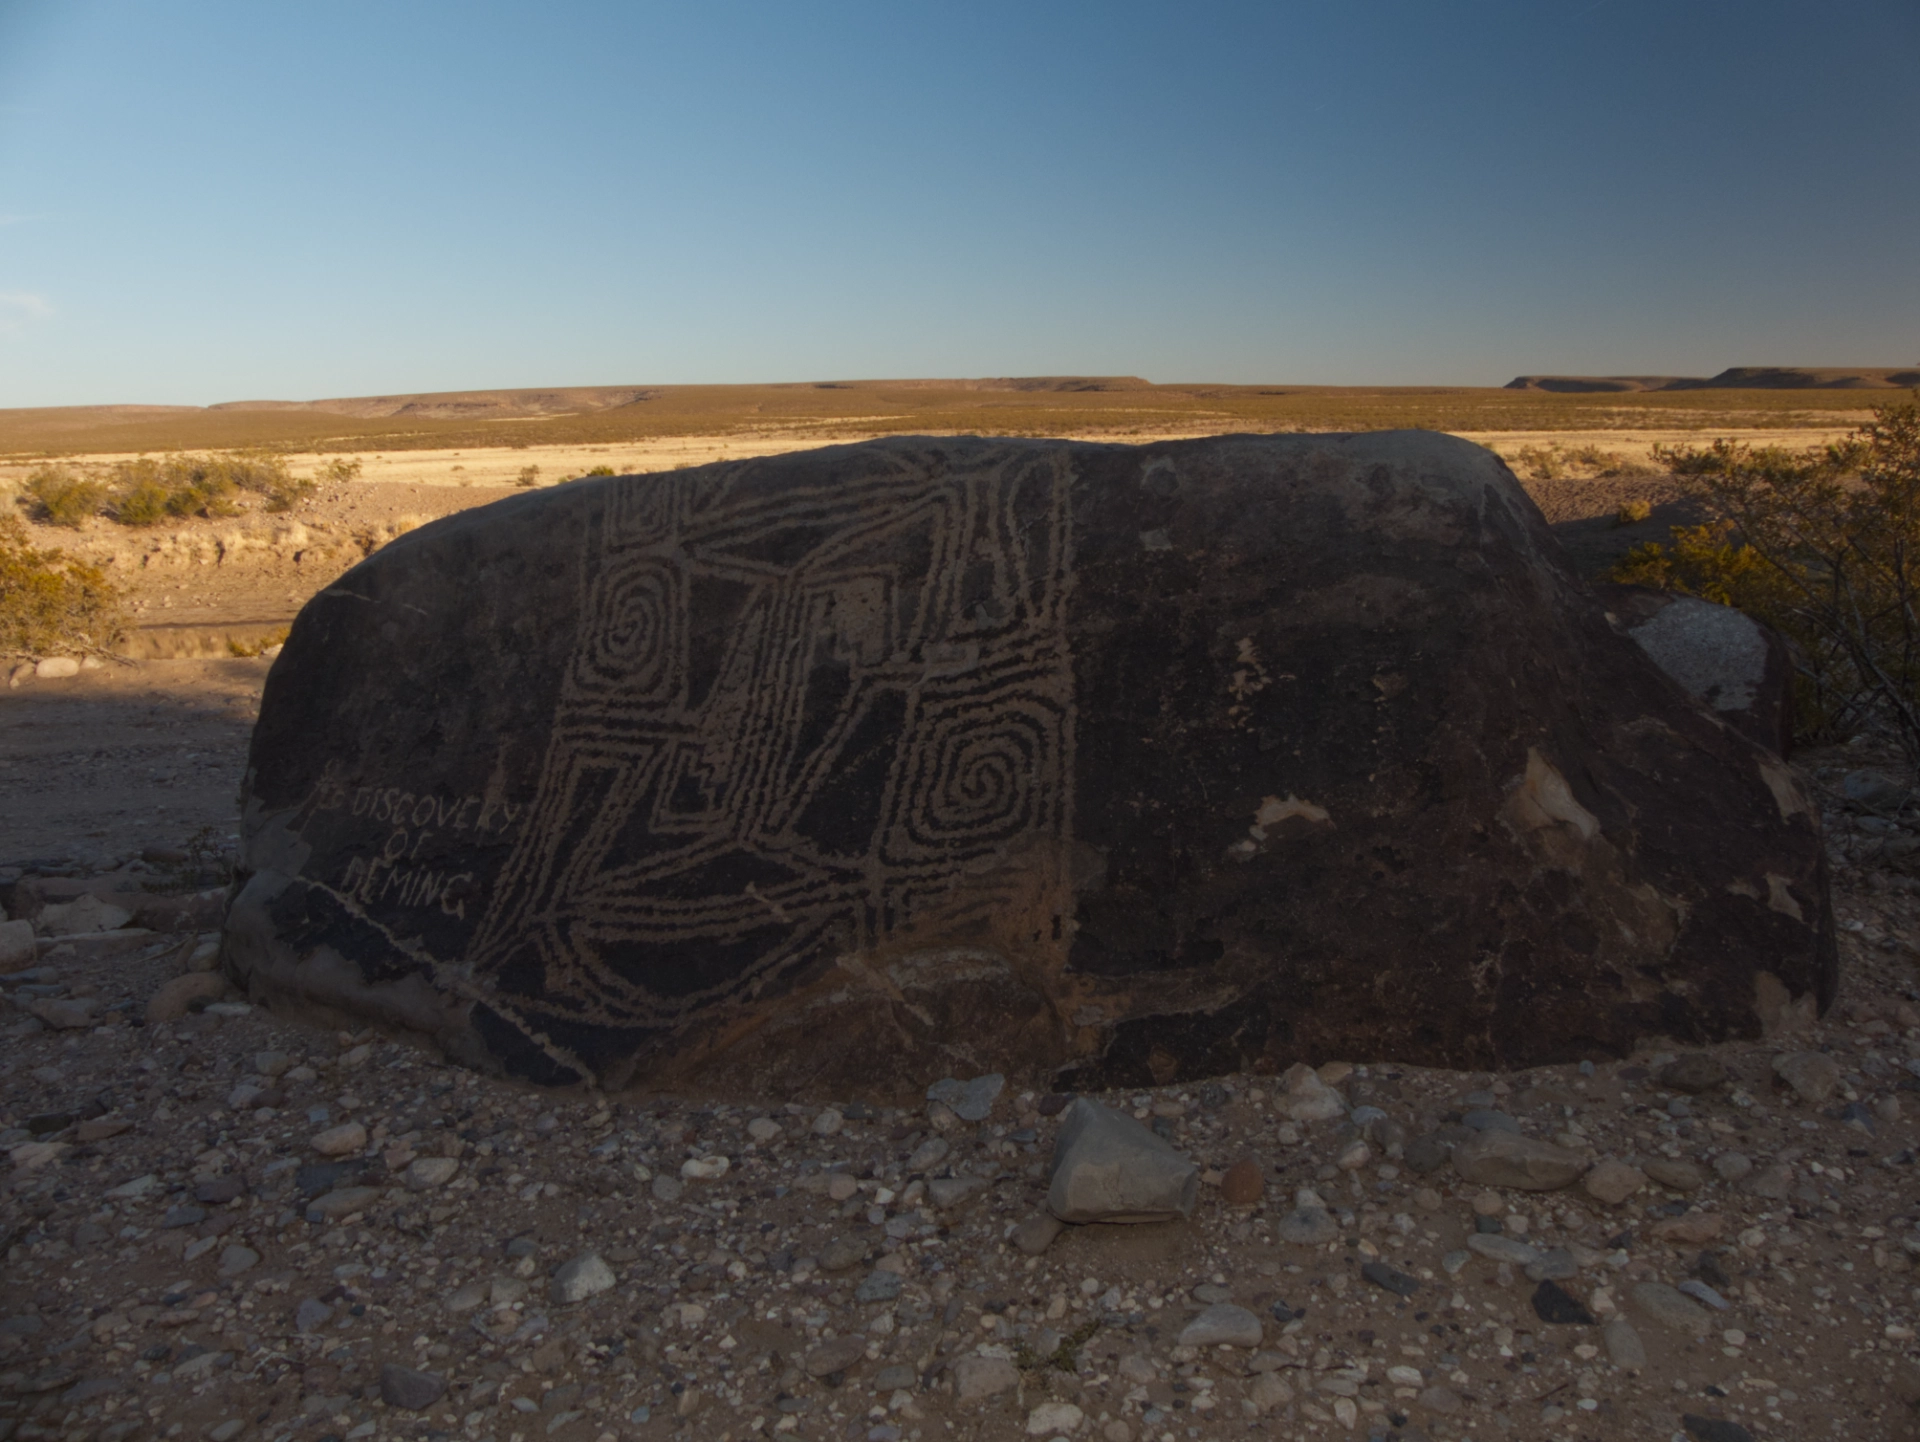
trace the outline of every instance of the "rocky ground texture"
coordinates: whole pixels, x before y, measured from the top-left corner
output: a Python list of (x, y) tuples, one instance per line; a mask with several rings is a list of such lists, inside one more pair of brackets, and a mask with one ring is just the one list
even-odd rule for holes
[[(1690, 1051), (1655, 1039), (1633, 1057), (1501, 1075), (1449, 1073), (1360, 1060), (1074, 1101), (960, 1076), (904, 1110), (739, 1098), (541, 1093), (488, 1081), (383, 1035), (322, 1033), (233, 998), (212, 966), (219, 894), (198, 885), (205, 856), (166, 848), (0, 871), (12, 922), (0, 929), (0, 1144), (11, 1159), (0, 1183), (0, 1440), (174, 1438), (319, 1442), (394, 1436), (520, 1442), (658, 1438), (1065, 1438), (1141, 1442), (1256, 1435), (1345, 1438), (1889, 1438), (1919, 1434), (1920, 1015), (1904, 789), (1859, 780), (1861, 755), (1804, 758), (1829, 801), (1846, 974), (1840, 1003), (1824, 1020), (1789, 1011), (1768, 1039)], [(1168, 1220), (1060, 1222), (1107, 1209)]]

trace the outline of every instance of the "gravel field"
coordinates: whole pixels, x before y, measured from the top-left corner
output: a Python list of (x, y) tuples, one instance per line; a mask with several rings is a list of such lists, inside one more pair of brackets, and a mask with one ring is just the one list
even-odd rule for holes
[[(42, 939), (33, 964), (6, 974), (0, 1124), (11, 1160), (0, 1210), (0, 1439), (459, 1437), (499, 1441), (667, 1437), (1192, 1439), (1241, 1435), (1425, 1438), (1894, 1438), (1914, 1429), (1920, 1204), (1914, 1154), (1920, 1071), (1911, 884), (1865, 852), (1885, 839), (1836, 816), (1833, 834), (1847, 976), (1840, 1005), (1823, 1021), (1787, 1008), (1772, 1039), (1690, 1051), (1656, 1042), (1635, 1057), (1496, 1076), (1331, 1060), (1278, 1077), (1237, 1076), (1097, 1099), (1151, 1128), (1202, 1171), (1199, 1205), (1184, 1221), (1062, 1226), (1045, 1213), (1063, 1097), (988, 1082), (912, 1109), (869, 1109), (857, 1100), (536, 1093), (444, 1065), (402, 1040), (282, 1018), (223, 991), (209, 934), (123, 926)], [(87, 888), (57, 865), (5, 885), (17, 911)], [(89, 888), (162, 883), (180, 863), (164, 850)], [(98, 915), (41, 911), (40, 928), (100, 924)]]

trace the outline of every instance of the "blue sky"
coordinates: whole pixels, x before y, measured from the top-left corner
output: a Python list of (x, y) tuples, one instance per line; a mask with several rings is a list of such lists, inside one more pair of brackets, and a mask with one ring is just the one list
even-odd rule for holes
[(1522, 371), (1706, 374), (1730, 364), (1920, 364), (1920, 7), (1911, 0), (1453, 0), (1331, 0), (1327, 3), (575, 4), (0, 0), (0, 406), (286, 398), (496, 386), (1129, 372), (1162, 381), (1499, 384)]

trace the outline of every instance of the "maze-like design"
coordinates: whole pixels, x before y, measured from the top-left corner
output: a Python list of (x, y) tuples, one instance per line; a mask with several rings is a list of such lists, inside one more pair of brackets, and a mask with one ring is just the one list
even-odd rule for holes
[(825, 954), (869, 952), (929, 921), (962, 928), (1063, 878), (1070, 832), (1074, 701), (1065, 614), (1072, 573), (1069, 477), (1064, 454), (1004, 451), (940, 472), (923, 457), (891, 457), (888, 472), (817, 484), (755, 485), (754, 466), (609, 482), (584, 575), (583, 619), (573, 644), (535, 799), (467, 955), (469, 981), (535, 1038), (552, 1026), (667, 1031), (714, 1001), (746, 1000)]

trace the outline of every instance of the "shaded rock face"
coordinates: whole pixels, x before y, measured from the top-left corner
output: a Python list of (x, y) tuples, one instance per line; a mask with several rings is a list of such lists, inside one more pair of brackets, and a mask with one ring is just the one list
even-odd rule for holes
[(245, 885), (227, 922), (225, 967), (256, 996), (414, 1027), (463, 1060), (549, 1083), (595, 1080), (906, 1096), (945, 1075), (982, 1070), (1091, 1089), (1353, 1055), (1485, 1068), (1617, 1053), (1647, 1033), (1688, 1041), (1759, 1032), (1758, 993), (1831, 996), (1834, 963), (1815, 814), (1784, 765), (1679, 692), (1574, 577), (1513, 477), (1489, 452), (1443, 436), (1226, 437), (1143, 447), (911, 438), (672, 473), (578, 482), (437, 521), (377, 553), (307, 605), (268, 680), (244, 797)]

